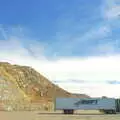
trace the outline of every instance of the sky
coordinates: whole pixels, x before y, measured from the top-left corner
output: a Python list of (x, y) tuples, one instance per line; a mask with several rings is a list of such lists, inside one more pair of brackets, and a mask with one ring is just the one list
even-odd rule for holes
[(120, 0), (91, 0), (87, 1), (83, 0), (37, 0), (36, 1), (30, 0), (16, 0), (18, 1), (1, 0), (0, 3), (0, 62), (8, 62), (12, 64), (24, 65), (29, 66), (33, 68), (42, 74), (52, 82), (58, 85), (64, 89), (70, 92), (74, 93), (87, 94), (93, 97), (99, 97), (103, 96), (112, 97), (120, 97), (120, 40), (119, 42), (120, 34)]

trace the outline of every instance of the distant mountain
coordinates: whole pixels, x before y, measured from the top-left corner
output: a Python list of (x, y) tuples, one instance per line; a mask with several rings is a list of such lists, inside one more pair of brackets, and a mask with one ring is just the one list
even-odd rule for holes
[(78, 98), (89, 98), (91, 97), (85, 94), (79, 94), (75, 93), (73, 94), (72, 95)]
[(107, 83), (112, 84), (120, 84), (120, 81), (116, 80), (110, 80), (108, 81), (107, 82)]
[[(56, 97), (78, 97), (82, 98), (85, 97), (89, 97), (89, 96), (82, 94), (72, 94), (57, 86), (51, 82), (45, 77), (33, 69), (33, 68), (26, 66), (12, 65), (8, 63), (4, 62), (0, 62), (0, 100), (1, 102), (0, 106), (3, 106), (4, 109), (10, 109), (14, 110), (19, 109), (28, 109), (33, 109), (33, 105), (35, 110), (36, 109), (35, 106), (40, 108), (36, 108), (38, 109), (43, 109), (40, 107), (44, 105), (44, 107), (49, 105), (53, 106), (55, 96)], [(32, 105), (32, 108), (31, 107)]]

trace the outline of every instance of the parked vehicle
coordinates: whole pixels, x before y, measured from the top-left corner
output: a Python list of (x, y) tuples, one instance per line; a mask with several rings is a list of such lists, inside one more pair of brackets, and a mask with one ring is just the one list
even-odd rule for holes
[(56, 98), (55, 103), (55, 110), (63, 110), (63, 113), (66, 114), (74, 114), (74, 111), (77, 110), (98, 110), (107, 114), (115, 114), (119, 112), (120, 112), (120, 99), (108, 98), (81, 98), (83, 99), (79, 98)]

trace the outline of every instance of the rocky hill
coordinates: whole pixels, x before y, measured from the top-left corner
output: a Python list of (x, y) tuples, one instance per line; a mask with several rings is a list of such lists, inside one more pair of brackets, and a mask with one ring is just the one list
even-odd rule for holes
[[(40, 106), (39, 107), (44, 105), (44, 107), (50, 105), (48, 106), (53, 106), (53, 102), (55, 97), (90, 97), (86, 95), (80, 95), (72, 94), (64, 90), (58, 86), (57, 86), (52, 83), (46, 78), (32, 68), (31, 67), (15, 65), (12, 65), (8, 63), (4, 62), (0, 62), (0, 102), (1, 100), (0, 104), (1, 108), (0, 109), (22, 109), (33, 109), (33, 107), (38, 106)], [(38, 108), (41, 109), (43, 108)], [(47, 107), (46, 109), (48, 109)], [(50, 109), (52, 109), (51, 107)]]

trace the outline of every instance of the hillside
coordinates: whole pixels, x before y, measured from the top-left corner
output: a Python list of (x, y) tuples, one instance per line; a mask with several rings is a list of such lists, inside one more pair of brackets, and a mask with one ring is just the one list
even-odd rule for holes
[[(14, 106), (14, 109), (21, 108), (20, 107), (20, 105), (29, 105), (29, 107), (33, 104), (36, 106), (38, 106), (38, 104), (46, 104), (50, 103), (52, 104), (55, 97), (89, 97), (86, 95), (79, 95), (79, 96), (74, 94), (74, 95), (64, 90), (50, 82), (49, 80), (33, 69), (33, 68), (25, 66), (13, 65), (10, 64), (5, 62), (0, 62), (0, 96), (1, 106), (3, 106), (5, 108), (13, 109), (11, 106)], [(15, 107), (16, 105), (17, 107), (17, 108)]]

